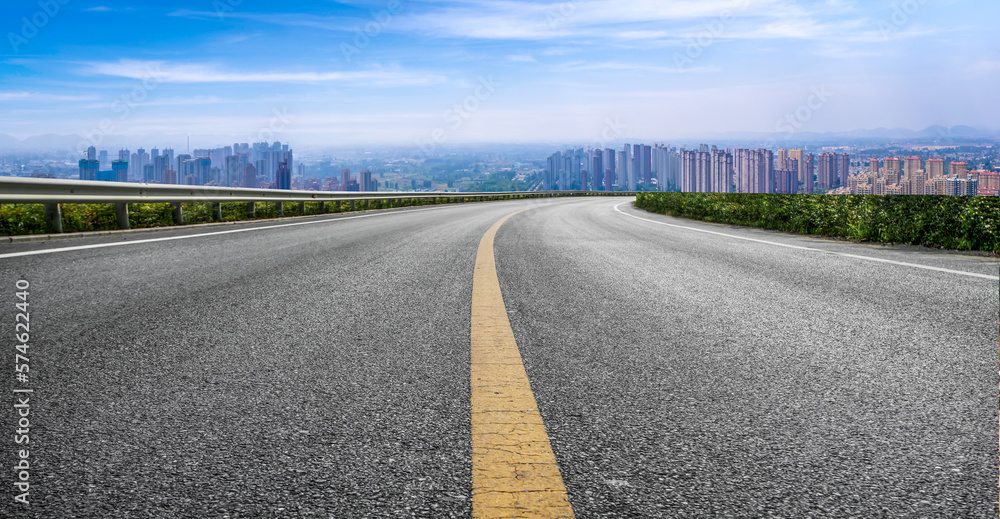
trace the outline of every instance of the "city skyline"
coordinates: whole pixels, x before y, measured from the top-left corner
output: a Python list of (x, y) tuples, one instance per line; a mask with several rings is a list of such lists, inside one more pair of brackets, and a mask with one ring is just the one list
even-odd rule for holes
[(433, 148), (472, 142), (598, 142), (651, 141), (726, 132), (776, 133), (790, 136), (861, 129), (967, 125), (994, 131), (1000, 108), (991, 98), (1000, 73), (999, 36), (988, 26), (1000, 7), (967, 2), (727, 1), (616, 4), (607, 1), (525, 2), (350, 2), (335, 4), (284, 2), (279, 11), (237, 0), (175, 4), (168, 8), (140, 3), (74, 3), (55, 1), (8, 7), (1, 53), (0, 132), (21, 139), (45, 134), (78, 135), (99, 148), (121, 135), (177, 147), (189, 134), (202, 147), (263, 140), (295, 141), (299, 146), (387, 144)]

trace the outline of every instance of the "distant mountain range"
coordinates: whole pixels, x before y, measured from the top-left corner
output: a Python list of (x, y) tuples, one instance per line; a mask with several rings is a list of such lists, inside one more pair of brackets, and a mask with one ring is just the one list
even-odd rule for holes
[(878, 143), (893, 144), (955, 145), (1000, 140), (1000, 130), (985, 130), (963, 125), (950, 127), (933, 125), (918, 131), (902, 128), (890, 128), (861, 129), (844, 132), (810, 132), (778, 133), (769, 134), (765, 133), (729, 132), (704, 136), (708, 139), (731, 141), (760, 141), (769, 140), (781, 143), (804, 143), (833, 145), (874, 144)]
[[(985, 130), (963, 125), (950, 127), (934, 125), (918, 131), (902, 128), (889, 128), (861, 129), (844, 132), (798, 132), (790, 133), (734, 132), (715, 133), (667, 139), (659, 138), (646, 140), (693, 144), (702, 142), (710, 144), (744, 144), (754, 148), (765, 143), (786, 147), (802, 144), (832, 146), (894, 144), (905, 144), (945, 146), (1000, 141), (1000, 130)], [(20, 140), (7, 134), (0, 133), (0, 152), (41, 152), (50, 155), (64, 155), (68, 158), (77, 157), (90, 144), (78, 135), (45, 134)], [(133, 149), (143, 146), (150, 149), (155, 146), (181, 148), (184, 138), (176, 135), (143, 135), (139, 136), (105, 135), (96, 147), (113, 152), (125, 147)], [(205, 138), (199, 138), (199, 147), (204, 144)], [(224, 137), (219, 137), (219, 145), (226, 141)], [(302, 150), (310, 146), (300, 146)]]

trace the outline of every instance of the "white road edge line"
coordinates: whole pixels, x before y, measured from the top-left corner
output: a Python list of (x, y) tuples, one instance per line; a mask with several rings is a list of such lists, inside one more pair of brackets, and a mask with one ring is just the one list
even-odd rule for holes
[(1000, 282), (1000, 276), (993, 276), (982, 274), (904, 262), (825, 250), (745, 237), (701, 229), (673, 224), (644, 218), (621, 211), (620, 206), (630, 202), (623, 202), (614, 206), (614, 210), (623, 215), (633, 218), (661, 225), (703, 233), (716, 235), (730, 238), (789, 248), (840, 256), (869, 261), (885, 263), (953, 274), (986, 279)]
[(384, 216), (440, 209), (443, 207), (432, 207), (417, 209), (343, 217), (326, 218), (304, 222), (299, 222), (230, 230), (195, 234), (189, 235), (116, 242), (46, 249), (13, 253), (0, 254), (0, 259), (82, 250), (100, 248), (187, 239), (246, 232), (315, 224), (335, 222), (369, 217)]

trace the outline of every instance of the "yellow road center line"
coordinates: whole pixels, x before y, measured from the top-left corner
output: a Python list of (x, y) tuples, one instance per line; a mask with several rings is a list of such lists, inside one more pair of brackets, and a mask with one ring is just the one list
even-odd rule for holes
[(471, 404), (473, 507), (473, 518), (524, 518), (575, 517), (541, 417), (512, 331), (499, 285), (494, 256), (494, 240), (498, 228), (516, 212), (495, 223), (482, 238), (478, 249), (473, 282), (471, 338)]

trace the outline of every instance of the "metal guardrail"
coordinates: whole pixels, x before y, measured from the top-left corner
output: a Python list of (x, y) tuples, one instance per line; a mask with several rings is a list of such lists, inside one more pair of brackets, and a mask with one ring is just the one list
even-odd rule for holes
[(482, 200), (602, 195), (633, 196), (635, 192), (547, 191), (523, 192), (354, 192), (306, 191), (135, 183), (13, 177), (0, 177), (0, 204), (44, 204), (47, 226), (50, 232), (62, 232), (62, 220), (59, 204), (115, 203), (119, 228), (127, 229), (129, 225), (127, 203), (174, 203), (174, 223), (179, 224), (183, 222), (181, 203), (212, 203), (215, 220), (221, 220), (221, 202), (247, 202), (248, 217), (254, 218), (256, 201), (277, 203), (279, 216), (283, 214), (282, 202), (298, 202), (302, 208), (306, 202), (351, 202), (351, 210), (356, 210), (356, 203), (377, 200), (428, 199), (456, 198)]

